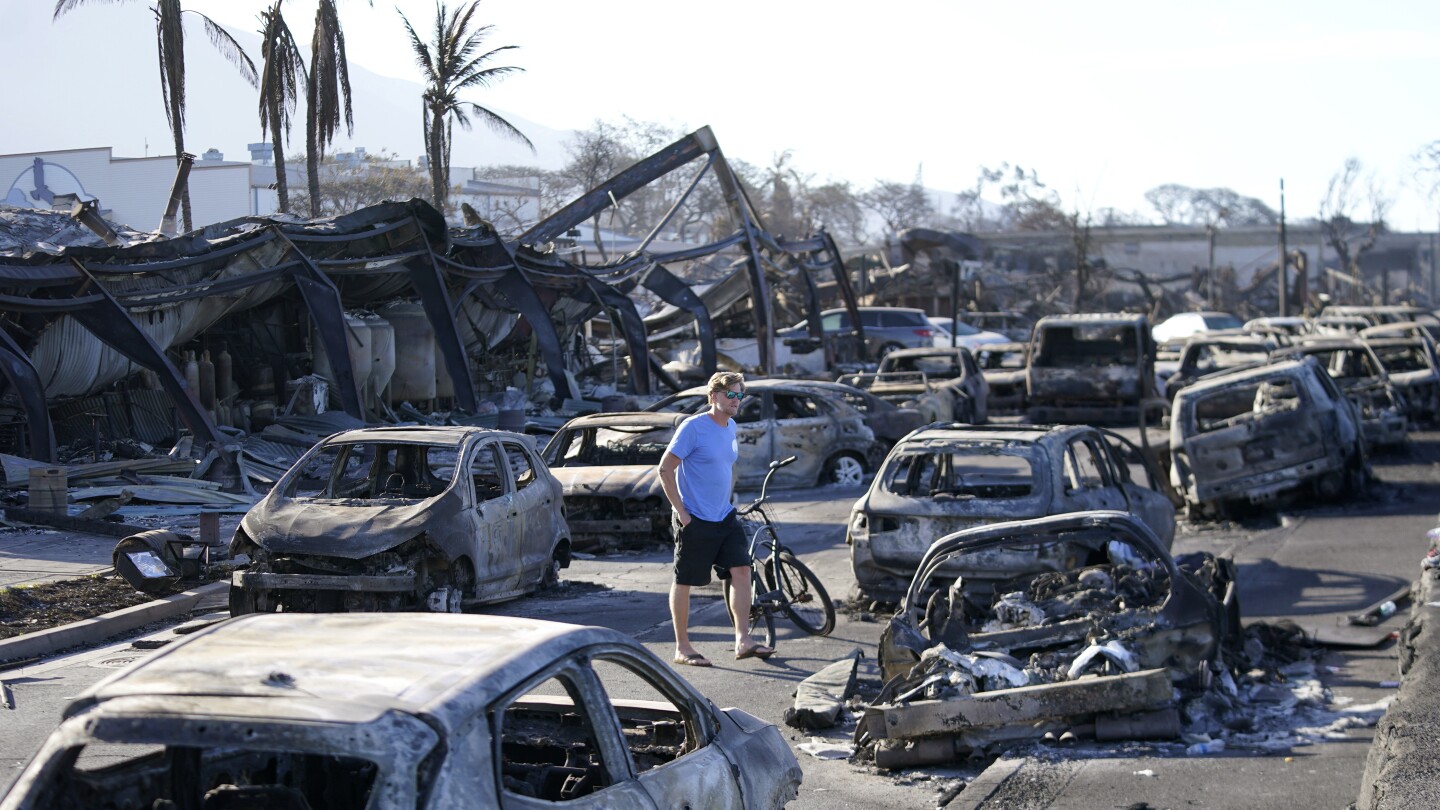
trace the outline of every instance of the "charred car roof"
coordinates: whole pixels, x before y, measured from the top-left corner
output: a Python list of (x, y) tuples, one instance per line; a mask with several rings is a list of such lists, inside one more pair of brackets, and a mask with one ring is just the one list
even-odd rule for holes
[(323, 441), (328, 443), (340, 441), (349, 442), (406, 442), (460, 445), (471, 437), (489, 434), (501, 435), (508, 439), (520, 438), (533, 443), (533, 438), (523, 434), (470, 426), (421, 426), (374, 427), (349, 430), (334, 434)]
[[(630, 638), (608, 629), (510, 617), (439, 614), (319, 614), (283, 613), (248, 615), (214, 625), (91, 687), (65, 709), (66, 718), (101, 702), (130, 697), (247, 699), (247, 712), (262, 716), (325, 719), (333, 705), (336, 719), (355, 720), (354, 705), (363, 704), (377, 716), (388, 709), (428, 716), (452, 730), (486, 703), (506, 693), (537, 668), (576, 649), (602, 643), (637, 647)], [(454, 704), (462, 689), (468, 692), (464, 706)], [(384, 651), (376, 650), (377, 639), (383, 639)]]
[(919, 428), (903, 439), (902, 443), (918, 442), (977, 441), (1036, 442), (1052, 437), (1062, 439), (1071, 435), (1089, 431), (1094, 428), (1081, 425), (1009, 425), (1002, 427), (969, 425), (962, 423), (936, 423)]
[(579, 416), (566, 423), (561, 429), (570, 430), (601, 427), (628, 426), (673, 427), (688, 419), (691, 414), (686, 414), (664, 411), (640, 411), (636, 412), (618, 412), (596, 413)]

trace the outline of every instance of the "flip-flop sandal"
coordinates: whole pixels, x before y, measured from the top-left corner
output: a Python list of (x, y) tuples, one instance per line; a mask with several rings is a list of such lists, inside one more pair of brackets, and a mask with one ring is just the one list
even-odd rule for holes
[(705, 668), (714, 666), (706, 657), (698, 653), (690, 654), (689, 655), (676, 653), (672, 659), (672, 664), (679, 665)]
[(741, 660), (751, 658), (767, 659), (773, 655), (776, 651), (775, 649), (758, 643), (736, 653), (735, 660)]

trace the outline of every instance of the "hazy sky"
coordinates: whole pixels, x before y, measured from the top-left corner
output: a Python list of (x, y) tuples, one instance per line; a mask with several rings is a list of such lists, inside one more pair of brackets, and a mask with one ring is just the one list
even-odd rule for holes
[[(1329, 179), (1351, 155), (1359, 158), (1395, 200), (1390, 222), (1399, 230), (1436, 229), (1438, 207), (1415, 180), (1414, 152), (1440, 135), (1440, 109), (1433, 86), (1440, 73), (1440, 5), (1433, 2), (1144, 2), (751, 2), (702, 3), (649, 0), (483, 0), (479, 16), (496, 27), (490, 45), (519, 45), (504, 60), (527, 70), (474, 97), (480, 103), (561, 130), (625, 116), (692, 128), (710, 124), (727, 154), (762, 165), (789, 148), (793, 165), (820, 178), (848, 179), (863, 187), (879, 179), (910, 181), (920, 170), (926, 186), (955, 192), (973, 186), (978, 166), (1007, 162), (1033, 168), (1074, 207), (1112, 207), (1153, 216), (1142, 194), (1159, 183), (1229, 187), (1278, 207), (1278, 180), (1285, 178), (1291, 217), (1313, 216)], [(428, 35), (434, 2), (340, 2), (351, 60), (385, 76), (418, 79), (395, 5)], [(185, 0), (185, 5), (246, 31), (255, 29), (260, 0)], [(57, 38), (99, 9), (97, 5), (26, 32), (0, 25), (0, 54), (14, 36)], [(295, 0), (284, 7), (298, 38), (308, 44), (314, 1)], [(152, 75), (131, 83), (137, 102), (159, 104)], [(0, 11), (14, 3), (50, 5), (48, 0), (0, 0)], [(153, 39), (116, 46), (143, 48), (153, 56)], [(148, 16), (139, 0), (127, 12)], [(247, 132), (231, 149), (258, 137)]]

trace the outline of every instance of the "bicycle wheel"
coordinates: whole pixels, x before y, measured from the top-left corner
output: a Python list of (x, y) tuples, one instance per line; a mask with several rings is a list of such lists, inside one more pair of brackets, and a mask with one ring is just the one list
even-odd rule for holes
[(780, 607), (793, 622), (807, 633), (814, 635), (827, 635), (834, 630), (835, 622), (835, 610), (832, 600), (816, 576), (788, 550), (780, 550), (765, 569), (768, 586), (781, 594)]
[[(762, 584), (757, 571), (752, 563), (751, 574), (752, 599), (751, 614), (751, 630), (763, 629), (765, 646), (775, 648), (775, 625), (773, 615), (773, 609), (767, 604), (756, 601), (755, 596)], [(731, 608), (731, 595), (732, 587), (729, 579), (724, 579), (723, 584), (723, 597), (732, 626), (734, 625), (734, 614)]]

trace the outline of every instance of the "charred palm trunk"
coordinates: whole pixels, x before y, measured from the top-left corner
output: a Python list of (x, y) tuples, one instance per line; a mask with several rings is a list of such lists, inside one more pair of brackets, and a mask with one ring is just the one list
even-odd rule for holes
[(316, 106), (317, 102), (315, 87), (316, 81), (313, 70), (307, 86), (306, 145), (307, 149), (307, 179), (309, 199), (309, 215), (313, 218), (319, 217), (319, 167), (318, 126)]
[[(289, 213), (288, 183), (283, 152), (283, 137), (278, 124), (271, 127), (272, 145), (275, 164), (275, 185), (278, 201), (278, 209), (280, 213)], [(280, 122), (281, 109), (278, 101), (272, 101), (269, 116), (271, 122)]]
[[(182, 232), (190, 232), (193, 228), (193, 223), (190, 197), (187, 182), (181, 189)], [(182, 163), (185, 152), (182, 127), (177, 123), (172, 130), (175, 150), (175, 158), (178, 166)], [(172, 100), (172, 121), (181, 121), (180, 112), (174, 109), (174, 105)], [(176, 98), (172, 92), (171, 99)]]
[(446, 191), (444, 157), (444, 119), (433, 110), (430, 110), (429, 121), (429, 137), (428, 150), (433, 194), (435, 206), (443, 214), (446, 207)]

